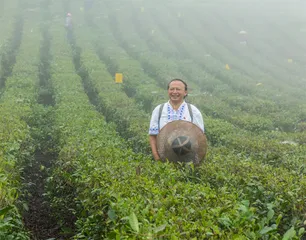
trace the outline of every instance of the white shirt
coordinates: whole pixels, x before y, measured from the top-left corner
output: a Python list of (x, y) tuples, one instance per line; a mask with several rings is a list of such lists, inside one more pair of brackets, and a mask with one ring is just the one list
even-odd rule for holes
[[(191, 117), (189, 112), (187, 103), (184, 101), (177, 110), (174, 110), (171, 105), (169, 101), (168, 102), (164, 104), (160, 120), (160, 128), (159, 130), (158, 127), (158, 123), (159, 111), (161, 104), (159, 105), (153, 110), (151, 118), (149, 131), (149, 135), (156, 135), (160, 132), (158, 131), (163, 128), (167, 123), (177, 120), (182, 120), (191, 122)], [(193, 123), (196, 124), (204, 133), (204, 124), (201, 112), (197, 109), (194, 105), (190, 104), (193, 115)]]

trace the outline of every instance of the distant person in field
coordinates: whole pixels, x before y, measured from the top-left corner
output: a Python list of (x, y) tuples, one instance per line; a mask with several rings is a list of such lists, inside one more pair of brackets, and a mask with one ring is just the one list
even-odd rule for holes
[(182, 120), (192, 122), (198, 126), (204, 133), (204, 124), (202, 115), (200, 111), (192, 104), (186, 103), (185, 99), (187, 96), (188, 85), (182, 80), (180, 79), (174, 79), (169, 82), (167, 87), (168, 91), (169, 101), (163, 104), (158, 105), (153, 111), (150, 122), (149, 133), (150, 144), (153, 156), (156, 161), (160, 159), (157, 149), (157, 136), (161, 129), (168, 123), (177, 120)]
[(71, 42), (73, 37), (73, 32), (72, 34), (73, 30), (72, 18), (72, 14), (71, 13), (67, 13), (65, 21), (65, 26), (67, 34), (67, 38), (69, 42)]

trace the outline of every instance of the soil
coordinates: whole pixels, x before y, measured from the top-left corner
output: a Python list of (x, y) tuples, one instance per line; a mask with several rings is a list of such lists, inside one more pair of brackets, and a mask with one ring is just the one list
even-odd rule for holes
[[(36, 240), (42, 240), (51, 239), (62, 240), (69, 239), (70, 236), (64, 235), (61, 230), (61, 227), (57, 223), (53, 216), (51, 208), (47, 198), (44, 195), (45, 191), (45, 187), (46, 181), (48, 176), (47, 171), (51, 166), (52, 161), (54, 160), (54, 156), (44, 154), (40, 152), (36, 152), (34, 161), (27, 166), (24, 170), (24, 181), (27, 186), (27, 195), (25, 200), (28, 205), (28, 211), (25, 211), (23, 216), (24, 220), (25, 227), (31, 232), (31, 239)], [(73, 227), (73, 220), (71, 224)]]

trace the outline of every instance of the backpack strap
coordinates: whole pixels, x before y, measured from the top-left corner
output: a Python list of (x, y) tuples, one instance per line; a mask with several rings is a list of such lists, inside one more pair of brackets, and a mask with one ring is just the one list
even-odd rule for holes
[(188, 108), (191, 119), (192, 124), (193, 122), (193, 114), (192, 109), (190, 103), (187, 103)]
[(158, 130), (160, 130), (160, 122), (162, 111), (164, 106), (164, 102), (162, 105), (161, 103), (159, 110), (158, 123)]

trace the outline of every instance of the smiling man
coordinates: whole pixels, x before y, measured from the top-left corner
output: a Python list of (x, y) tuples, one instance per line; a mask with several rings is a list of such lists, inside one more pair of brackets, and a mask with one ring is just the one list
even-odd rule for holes
[(187, 91), (188, 89), (187, 84), (183, 80), (179, 79), (172, 79), (168, 84), (168, 91), (169, 101), (163, 104), (158, 105), (153, 111), (151, 118), (149, 131), (150, 139), (150, 144), (153, 156), (156, 161), (160, 159), (157, 149), (157, 135), (159, 132), (167, 123), (178, 120), (182, 120), (191, 122), (195, 124), (204, 132), (204, 124), (202, 115), (200, 111), (192, 104), (186, 103), (185, 99), (188, 93)]

